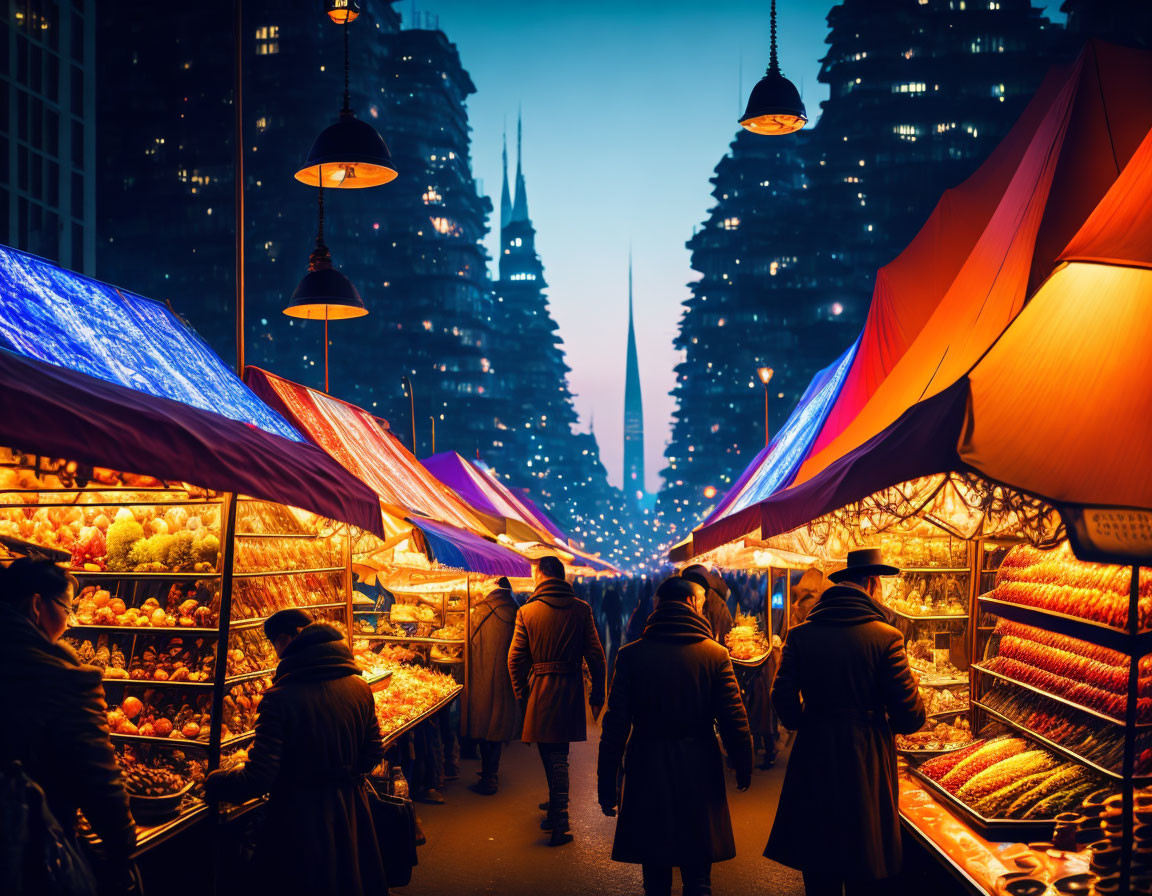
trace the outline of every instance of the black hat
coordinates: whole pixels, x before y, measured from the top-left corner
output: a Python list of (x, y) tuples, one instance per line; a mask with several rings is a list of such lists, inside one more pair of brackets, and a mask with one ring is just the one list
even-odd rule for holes
[(496, 588), (512, 591), (510, 582), (506, 576), (502, 576), (496, 580), (495, 585)]
[(832, 581), (838, 583), (847, 578), (851, 578), (875, 576), (890, 576), (900, 574), (901, 570), (897, 567), (882, 563), (882, 556), (879, 548), (866, 548), (850, 551), (847, 556), (847, 568), (829, 574), (828, 578)]
[(696, 581), (691, 577), (679, 576), (672, 576), (662, 582), (656, 592), (655, 597), (656, 601), (666, 601), (664, 600), (687, 602), (692, 598), (699, 598), (707, 591), (707, 585)]
[(696, 584), (707, 591), (711, 586), (707, 568), (701, 564), (694, 564), (684, 568), (680, 572), (680, 577)]

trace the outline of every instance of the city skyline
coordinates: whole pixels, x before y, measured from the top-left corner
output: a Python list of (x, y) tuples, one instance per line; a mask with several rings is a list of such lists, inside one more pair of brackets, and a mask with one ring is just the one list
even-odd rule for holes
[[(646, 485), (657, 492), (670, 432), (677, 353), (673, 347), (683, 302), (695, 277), (685, 244), (712, 208), (710, 177), (737, 131), (747, 94), (768, 63), (769, 3), (737, 0), (707, 7), (685, 2), (616, 4), (597, 0), (575, 6), (542, 3), (531, 7), (499, 0), (481, 6), (457, 0), (395, 4), (406, 28), (415, 25), (442, 28), (459, 51), (478, 88), (468, 101), (474, 175), (497, 204), (503, 133), (514, 135), (518, 110), (523, 114), (524, 171), (532, 184), (537, 248), (549, 268), (548, 294), (572, 372), (569, 379), (583, 431), (593, 423), (611, 483), (622, 484), (628, 252), (632, 245), (637, 338), (644, 409)], [(828, 2), (778, 0), (780, 67), (801, 91), (813, 128), (828, 92), (816, 79), (826, 47)], [(1060, 22), (1059, 0), (1035, 3), (1049, 18)], [(686, 133), (670, 116), (660, 98), (694, 124)], [(498, 257), (498, 227), (485, 240), (492, 258)], [(792, 408), (780, 406), (771, 411), (781, 423)], [(594, 175), (572, 182), (572, 171)]]

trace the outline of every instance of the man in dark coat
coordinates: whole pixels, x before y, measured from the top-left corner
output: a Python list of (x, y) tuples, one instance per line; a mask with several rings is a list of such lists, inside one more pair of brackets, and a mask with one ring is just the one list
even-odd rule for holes
[(709, 895), (711, 864), (735, 857), (735, 847), (726, 796), (724, 764), (713, 727), (714, 721), (735, 768), (738, 790), (750, 786), (753, 758), (751, 735), (728, 651), (716, 642), (702, 612), (705, 590), (687, 578), (666, 579), (657, 592), (657, 605), (641, 638), (623, 647), (619, 653), (599, 748), (598, 797), (603, 813), (616, 815), (618, 776), (623, 765), (624, 777), (612, 858), (617, 861), (642, 864), (645, 896), (669, 896), (673, 867), (679, 867), (685, 896)]
[(471, 609), (470, 679), (467, 694), (467, 714), (465, 736), (477, 740), (481, 759), (480, 780), (469, 788), (483, 795), (494, 795), (498, 789), (498, 770), (503, 743), (520, 737), (522, 726), (521, 712), (507, 671), (507, 659), (515, 628), (517, 608), (508, 579), (501, 578), (494, 589)]
[(529, 601), (518, 611), (513, 641), (508, 656), (508, 667), (516, 697), (524, 709), (523, 741), (537, 744), (545, 770), (549, 791), (547, 815), (540, 827), (551, 832), (550, 846), (570, 842), (568, 811), (569, 788), (568, 759), (570, 742), (587, 740), (582, 662), (587, 662), (591, 677), (589, 701), (594, 719), (598, 718), (605, 700), (605, 655), (597, 633), (590, 605), (576, 597), (571, 585), (564, 580), (564, 564), (555, 556), (544, 556), (533, 569), (535, 588)]
[(622, 640), (625, 645), (641, 637), (650, 615), (653, 611), (653, 584), (650, 579), (639, 580), (633, 580), (635, 591), (637, 595), (635, 606), (630, 616)]
[(77, 581), (50, 561), (21, 558), (0, 571), (0, 686), (5, 696), (6, 723), (0, 726), (0, 761), (19, 761), (27, 775), (44, 791), (46, 802), (67, 836), (76, 837), (77, 808), (82, 811), (103, 844), (108, 891), (115, 892), (128, 889), (130, 856), (136, 845), (136, 829), (110, 737), (101, 670), (82, 664), (70, 646), (59, 641), (66, 628)]
[(733, 618), (726, 604), (729, 588), (720, 575), (700, 564), (694, 564), (681, 571), (681, 576), (701, 586), (707, 592), (702, 615), (709, 624), (714, 639), (721, 644), (725, 644), (725, 639), (733, 627)]
[(214, 771), (204, 782), (208, 799), (240, 802), (265, 793), (270, 795), (265, 822), (256, 846), (255, 870), (261, 893), (382, 894), (388, 889), (363, 777), (381, 761), (384, 751), (370, 686), (363, 680), (342, 634), (331, 624), (315, 622), (300, 610), (282, 610), (265, 621), (265, 632), (280, 658), (272, 686), (263, 696), (248, 761), (240, 768)]
[(913, 733), (924, 724), (927, 715), (909, 666), (901, 633), (887, 622), (874, 598), (880, 593), (880, 576), (897, 574), (899, 569), (882, 564), (879, 549), (850, 551), (847, 568), (829, 576), (837, 584), (825, 591), (804, 623), (790, 630), (772, 693), (773, 701), (783, 725), (797, 733), (765, 856), (802, 871), (808, 896), (886, 892), (884, 880), (899, 873), (901, 857), (894, 733)]

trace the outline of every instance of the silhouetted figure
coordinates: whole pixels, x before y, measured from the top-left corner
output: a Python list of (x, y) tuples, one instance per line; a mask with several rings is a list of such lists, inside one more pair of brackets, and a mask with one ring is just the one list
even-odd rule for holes
[(363, 778), (383, 759), (384, 750), (370, 687), (362, 677), (342, 633), (331, 624), (311, 621), (304, 611), (293, 609), (276, 612), (264, 622), (264, 631), (280, 658), (271, 687), (264, 693), (247, 762), (238, 768), (213, 771), (204, 782), (208, 799), (239, 803), (263, 794), (270, 794), (265, 823), (257, 838), (254, 875), (262, 892), (363, 894), (387, 892), (387, 882)]
[(500, 578), (495, 589), (471, 608), (470, 685), (467, 694), (467, 713), (466, 736), (477, 740), (481, 759), (480, 780), (470, 787), (484, 796), (497, 793), (499, 765), (503, 744), (520, 736), (522, 728), (521, 714), (508, 672), (508, 656), (514, 633), (517, 608), (508, 579)]
[[(726, 794), (724, 764), (713, 725), (717, 728), (735, 768), (739, 790), (750, 786), (753, 758), (751, 735), (728, 651), (716, 642), (702, 612), (706, 591), (687, 578), (672, 577), (659, 586), (656, 607), (641, 638), (620, 649), (603, 725), (598, 764), (598, 798), (605, 815), (619, 814), (612, 855), (613, 860), (642, 864), (645, 896), (670, 896), (673, 867), (679, 867), (685, 896), (709, 895), (711, 864), (736, 856)], [(622, 792), (616, 785), (624, 768)]]
[(882, 564), (879, 549), (849, 551), (847, 568), (829, 576), (837, 584), (824, 592), (804, 623), (790, 630), (771, 697), (784, 726), (798, 732), (765, 856), (802, 871), (808, 896), (891, 892), (890, 878), (900, 871), (901, 849), (894, 733), (913, 733), (924, 724), (926, 713), (908, 662), (901, 633), (887, 622), (875, 598), (880, 589), (880, 576), (898, 574), (898, 568)]
[(590, 705), (594, 719), (598, 719), (605, 700), (605, 658), (588, 603), (576, 597), (571, 585), (564, 580), (564, 565), (557, 557), (545, 556), (533, 568), (534, 591), (530, 599), (517, 613), (514, 636), (508, 657), (508, 667), (515, 693), (524, 711), (523, 741), (537, 744), (547, 777), (549, 792), (546, 817), (541, 824), (542, 829), (551, 831), (550, 845), (557, 846), (571, 841), (568, 812), (569, 790), (568, 758), (570, 742), (587, 740), (582, 662), (587, 662), (591, 677)]

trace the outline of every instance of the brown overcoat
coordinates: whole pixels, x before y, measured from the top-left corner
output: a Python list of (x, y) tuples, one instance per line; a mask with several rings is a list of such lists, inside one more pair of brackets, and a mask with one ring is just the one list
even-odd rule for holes
[(899, 873), (901, 857), (894, 733), (913, 733), (925, 723), (925, 710), (909, 666), (901, 633), (885, 622), (880, 607), (860, 588), (845, 583), (826, 590), (804, 623), (790, 630), (771, 696), (782, 724), (798, 733), (792, 749), (775, 820), (765, 852), (766, 857), (801, 870), (832, 871), (850, 881), (889, 878)]
[(515, 628), (517, 606), (510, 591), (498, 587), (471, 609), (471, 628), (470, 678), (467, 694), (467, 719), (464, 733), (469, 738), (499, 742), (510, 741), (521, 736), (522, 718), (508, 672), (507, 660)]
[(508, 668), (516, 698), (524, 708), (523, 742), (561, 743), (587, 740), (582, 661), (587, 662), (591, 678), (590, 705), (604, 705), (606, 660), (589, 604), (576, 597), (571, 585), (563, 580), (549, 578), (538, 585), (529, 600), (517, 613), (514, 636), (508, 656)]
[(598, 764), (598, 793), (601, 806), (616, 806), (618, 772), (623, 765), (624, 777), (612, 857), (616, 861), (677, 866), (724, 861), (736, 855), (726, 796), (724, 764), (713, 727), (714, 721), (735, 768), (738, 783), (746, 785), (751, 776), (753, 753), (751, 735), (728, 651), (712, 639), (708, 622), (681, 602), (666, 602), (657, 607), (640, 639), (622, 647), (617, 658), (609, 702), (603, 721)]
[(277, 669), (273, 687), (264, 694), (247, 763), (240, 768), (213, 773), (206, 781), (209, 797), (237, 803), (264, 793), (269, 794), (266, 819), (256, 842), (255, 875), (262, 892), (328, 894), (343, 896), (384, 893), (388, 887), (362, 776), (379, 764), (384, 752), (370, 687), (361, 676), (339, 630), (325, 623), (312, 623), (286, 648)]

